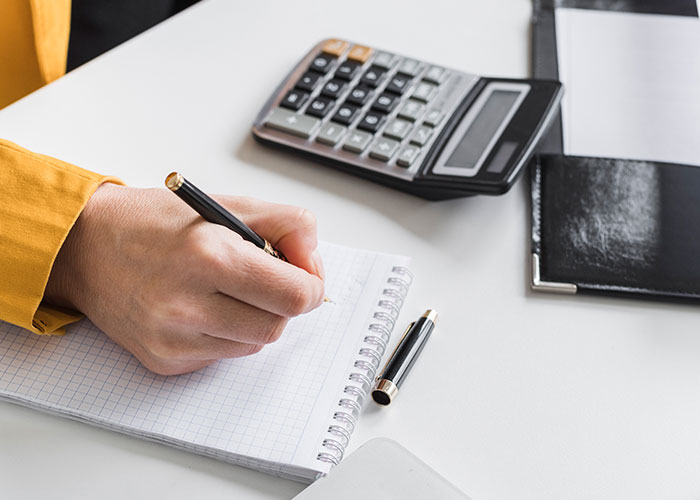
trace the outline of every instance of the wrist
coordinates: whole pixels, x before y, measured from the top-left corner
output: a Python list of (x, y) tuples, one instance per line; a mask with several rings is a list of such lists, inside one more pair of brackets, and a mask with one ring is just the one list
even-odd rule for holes
[(85, 277), (89, 272), (87, 258), (94, 247), (94, 242), (100, 224), (99, 219), (104, 216), (104, 211), (115, 191), (121, 187), (110, 183), (104, 183), (98, 187), (86, 204), (64, 241), (55, 259), (44, 294), (44, 300), (49, 303), (61, 307), (81, 311), (86, 282)]

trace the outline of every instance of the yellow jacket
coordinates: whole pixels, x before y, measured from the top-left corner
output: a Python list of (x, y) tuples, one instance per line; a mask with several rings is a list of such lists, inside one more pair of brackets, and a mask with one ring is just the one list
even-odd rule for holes
[[(62, 334), (66, 324), (81, 318), (79, 314), (54, 307), (42, 302), (45, 289), (53, 263), (68, 233), (92, 194), (102, 182), (118, 180), (87, 171), (49, 157), (30, 152), (8, 141), (0, 139), (0, 319), (42, 334)], [(70, 0), (0, 0), (0, 108), (63, 75), (65, 71), (70, 25)]]

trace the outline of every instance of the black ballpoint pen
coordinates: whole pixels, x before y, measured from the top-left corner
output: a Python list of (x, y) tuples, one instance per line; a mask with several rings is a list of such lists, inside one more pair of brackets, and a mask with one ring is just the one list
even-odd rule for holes
[[(172, 172), (166, 177), (165, 185), (206, 220), (210, 222), (224, 226), (240, 235), (243, 239), (252, 243), (270, 255), (284, 261), (289, 262), (283, 253), (275, 249), (272, 245), (214, 200), (187, 180), (179, 172)], [(332, 302), (329, 298), (324, 297), (324, 302)]]
[(278, 251), (266, 240), (256, 233), (222, 206), (187, 180), (177, 172), (172, 172), (166, 177), (165, 185), (206, 220), (210, 222), (224, 226), (240, 235), (243, 239), (252, 243), (270, 255), (287, 262), (286, 257)]
[(427, 310), (418, 320), (410, 324), (396, 348), (389, 358), (382, 372), (377, 378), (376, 385), (372, 393), (373, 400), (378, 404), (384, 406), (389, 405), (397, 394), (400, 387), (428, 339), (434, 327), (437, 316), (437, 312), (433, 310)]

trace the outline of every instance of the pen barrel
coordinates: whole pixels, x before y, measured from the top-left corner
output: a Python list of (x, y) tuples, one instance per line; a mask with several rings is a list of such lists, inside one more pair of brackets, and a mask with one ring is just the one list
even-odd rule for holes
[(171, 190), (209, 222), (221, 225), (236, 232), (244, 239), (251, 242), (261, 249), (265, 249), (266, 244), (266, 240), (261, 237), (245, 225), (232, 218), (228, 211), (183, 177), (181, 177), (179, 187)]
[(420, 317), (407, 332), (402, 339), (389, 360), (383, 371), (377, 378), (391, 381), (398, 389), (402, 384), (425, 345), (434, 327), (434, 323), (429, 318)]

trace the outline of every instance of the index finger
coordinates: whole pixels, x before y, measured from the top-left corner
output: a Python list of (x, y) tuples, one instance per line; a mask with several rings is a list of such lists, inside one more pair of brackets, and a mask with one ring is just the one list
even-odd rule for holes
[(226, 207), (242, 218), (248, 226), (267, 240), (287, 257), (290, 263), (307, 271), (323, 279), (325, 274), (321, 258), (316, 249), (318, 243), (315, 216), (307, 209), (288, 205), (276, 204), (248, 198), (241, 198), (221, 197), (219, 201)]

